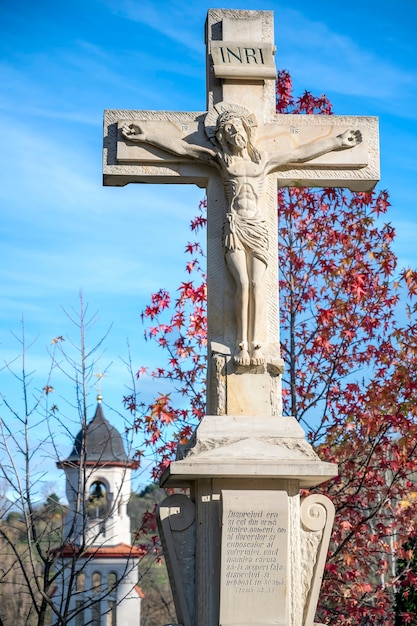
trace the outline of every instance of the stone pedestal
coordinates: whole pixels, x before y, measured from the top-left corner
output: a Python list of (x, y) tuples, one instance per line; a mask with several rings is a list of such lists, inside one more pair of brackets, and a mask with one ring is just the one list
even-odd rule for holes
[(288, 417), (206, 416), (198, 428), (190, 445), (180, 451), (182, 458), (172, 463), (162, 479), (162, 485), (170, 487), (190, 487), (190, 496), (176, 494), (165, 499), (160, 508), (160, 526), (164, 539), (168, 565), (172, 578), (178, 621), (186, 626), (233, 626), (273, 624), (280, 626), (313, 626), (318, 596), (334, 514), (333, 505), (327, 497), (313, 495), (300, 499), (300, 488), (312, 487), (337, 475), (336, 465), (321, 462), (305, 439), (303, 431), (295, 419)]

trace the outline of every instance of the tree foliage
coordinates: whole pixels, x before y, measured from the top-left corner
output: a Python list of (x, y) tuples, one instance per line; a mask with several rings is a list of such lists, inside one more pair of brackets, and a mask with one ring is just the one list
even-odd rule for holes
[[(320, 619), (330, 624), (394, 624), (394, 595), (405, 582), (404, 562), (412, 558), (404, 543), (409, 533), (415, 530), (417, 496), (413, 478), (416, 467), (417, 332), (416, 309), (417, 274), (412, 270), (397, 271), (392, 245), (396, 232), (384, 219), (390, 205), (387, 191), (354, 194), (344, 189), (291, 189), (278, 191), (281, 329), (282, 355), (287, 366), (283, 378), (284, 414), (292, 414), (305, 427), (306, 435), (323, 460), (339, 464), (339, 477), (321, 488), (336, 505), (336, 518), (319, 608)], [(197, 242), (186, 245), (188, 281), (181, 284), (176, 300), (165, 289), (154, 294), (142, 317), (149, 325), (145, 337), (157, 341), (168, 357), (167, 363), (150, 374), (167, 382), (167, 391), (158, 395), (134, 426), (147, 432), (147, 441), (161, 457), (153, 473), (157, 477), (172, 457), (178, 442), (188, 438), (197, 420), (203, 415), (204, 355), (206, 322), (204, 304), (205, 287), (201, 248)], [(288, 72), (279, 72), (277, 84), (277, 112), (283, 113), (332, 115), (332, 106), (325, 96), (315, 97), (307, 91), (296, 100)], [(204, 225), (203, 202), (191, 231)], [(124, 400), (132, 411), (136, 403), (134, 394)], [(397, 567), (400, 558), (403, 564), (401, 577)]]
[(403, 558), (399, 560), (398, 570), (399, 569), (401, 583), (395, 597), (395, 626), (405, 626), (409, 625), (414, 626), (417, 622), (417, 536), (415, 533), (406, 543), (404, 546)]

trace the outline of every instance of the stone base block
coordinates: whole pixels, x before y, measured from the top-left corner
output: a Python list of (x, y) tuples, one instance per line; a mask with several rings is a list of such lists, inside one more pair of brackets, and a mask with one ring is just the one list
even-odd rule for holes
[(300, 488), (308, 488), (324, 482), (337, 475), (337, 465), (322, 462), (314, 451), (310, 444), (306, 442), (303, 429), (293, 417), (270, 417), (228, 416), (205, 416), (197, 428), (191, 441), (180, 449), (178, 459), (170, 465), (161, 480), (161, 485), (172, 486), (180, 485), (201, 478), (279, 478), (298, 482)]

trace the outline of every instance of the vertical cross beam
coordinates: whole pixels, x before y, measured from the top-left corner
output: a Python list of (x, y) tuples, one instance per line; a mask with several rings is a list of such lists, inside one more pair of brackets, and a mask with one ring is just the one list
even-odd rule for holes
[[(230, 209), (228, 199), (222, 191), (223, 181), (218, 177), (211, 177), (207, 191), (209, 219), (208, 224), (207, 271), (208, 281), (208, 354), (209, 358), (207, 414), (266, 415), (281, 413), (280, 373), (282, 365), (279, 345), (278, 266), (276, 236), (269, 242), (267, 267), (263, 279), (267, 296), (262, 321), (259, 328), (266, 364), (248, 366), (233, 362), (233, 357), (241, 338), (236, 336), (236, 310), (241, 305), (235, 301), (237, 285), (226, 265), (222, 232), (226, 215)], [(261, 125), (275, 116), (275, 78), (273, 16), (272, 11), (242, 11), (213, 9), (208, 12), (206, 25), (207, 61), (207, 106), (209, 114), (237, 104)], [(277, 233), (276, 182), (270, 177), (263, 184), (263, 215), (268, 233)]]

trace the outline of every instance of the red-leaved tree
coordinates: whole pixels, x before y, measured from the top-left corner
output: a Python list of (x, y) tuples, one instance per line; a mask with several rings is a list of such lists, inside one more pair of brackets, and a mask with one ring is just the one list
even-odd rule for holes
[[(292, 188), (278, 191), (280, 282), (280, 306), (282, 353), (286, 366), (283, 382), (284, 414), (294, 415), (304, 426), (308, 438), (322, 459), (339, 464), (339, 477), (322, 488), (336, 505), (336, 518), (319, 608), (319, 619), (333, 625), (368, 624), (389, 626), (394, 623), (394, 594), (405, 581), (410, 584), (412, 554), (404, 548), (406, 538), (415, 531), (417, 493), (412, 474), (416, 471), (417, 355), (416, 309), (417, 275), (413, 270), (397, 271), (392, 245), (394, 229), (382, 221), (389, 207), (388, 192), (354, 193), (337, 189), (312, 190)], [(157, 341), (167, 356), (167, 363), (150, 374), (166, 382), (166, 391), (158, 395), (143, 414), (135, 418), (135, 428), (146, 433), (146, 442), (159, 458), (153, 473), (156, 479), (173, 457), (177, 443), (187, 439), (204, 412), (206, 323), (205, 308), (205, 276), (202, 267), (203, 254), (199, 243), (187, 243), (187, 276), (174, 299), (165, 289), (154, 294), (142, 317), (148, 325), (145, 337)], [(331, 106), (325, 95), (318, 98), (307, 92), (295, 100), (289, 73), (279, 72), (277, 84), (277, 113), (332, 114)], [(190, 229), (195, 232), (205, 225), (204, 201)], [(132, 413), (138, 408), (135, 392), (124, 400)], [(415, 616), (402, 615), (403, 623), (416, 624)], [(400, 558), (402, 565), (401, 578), (396, 567)]]

